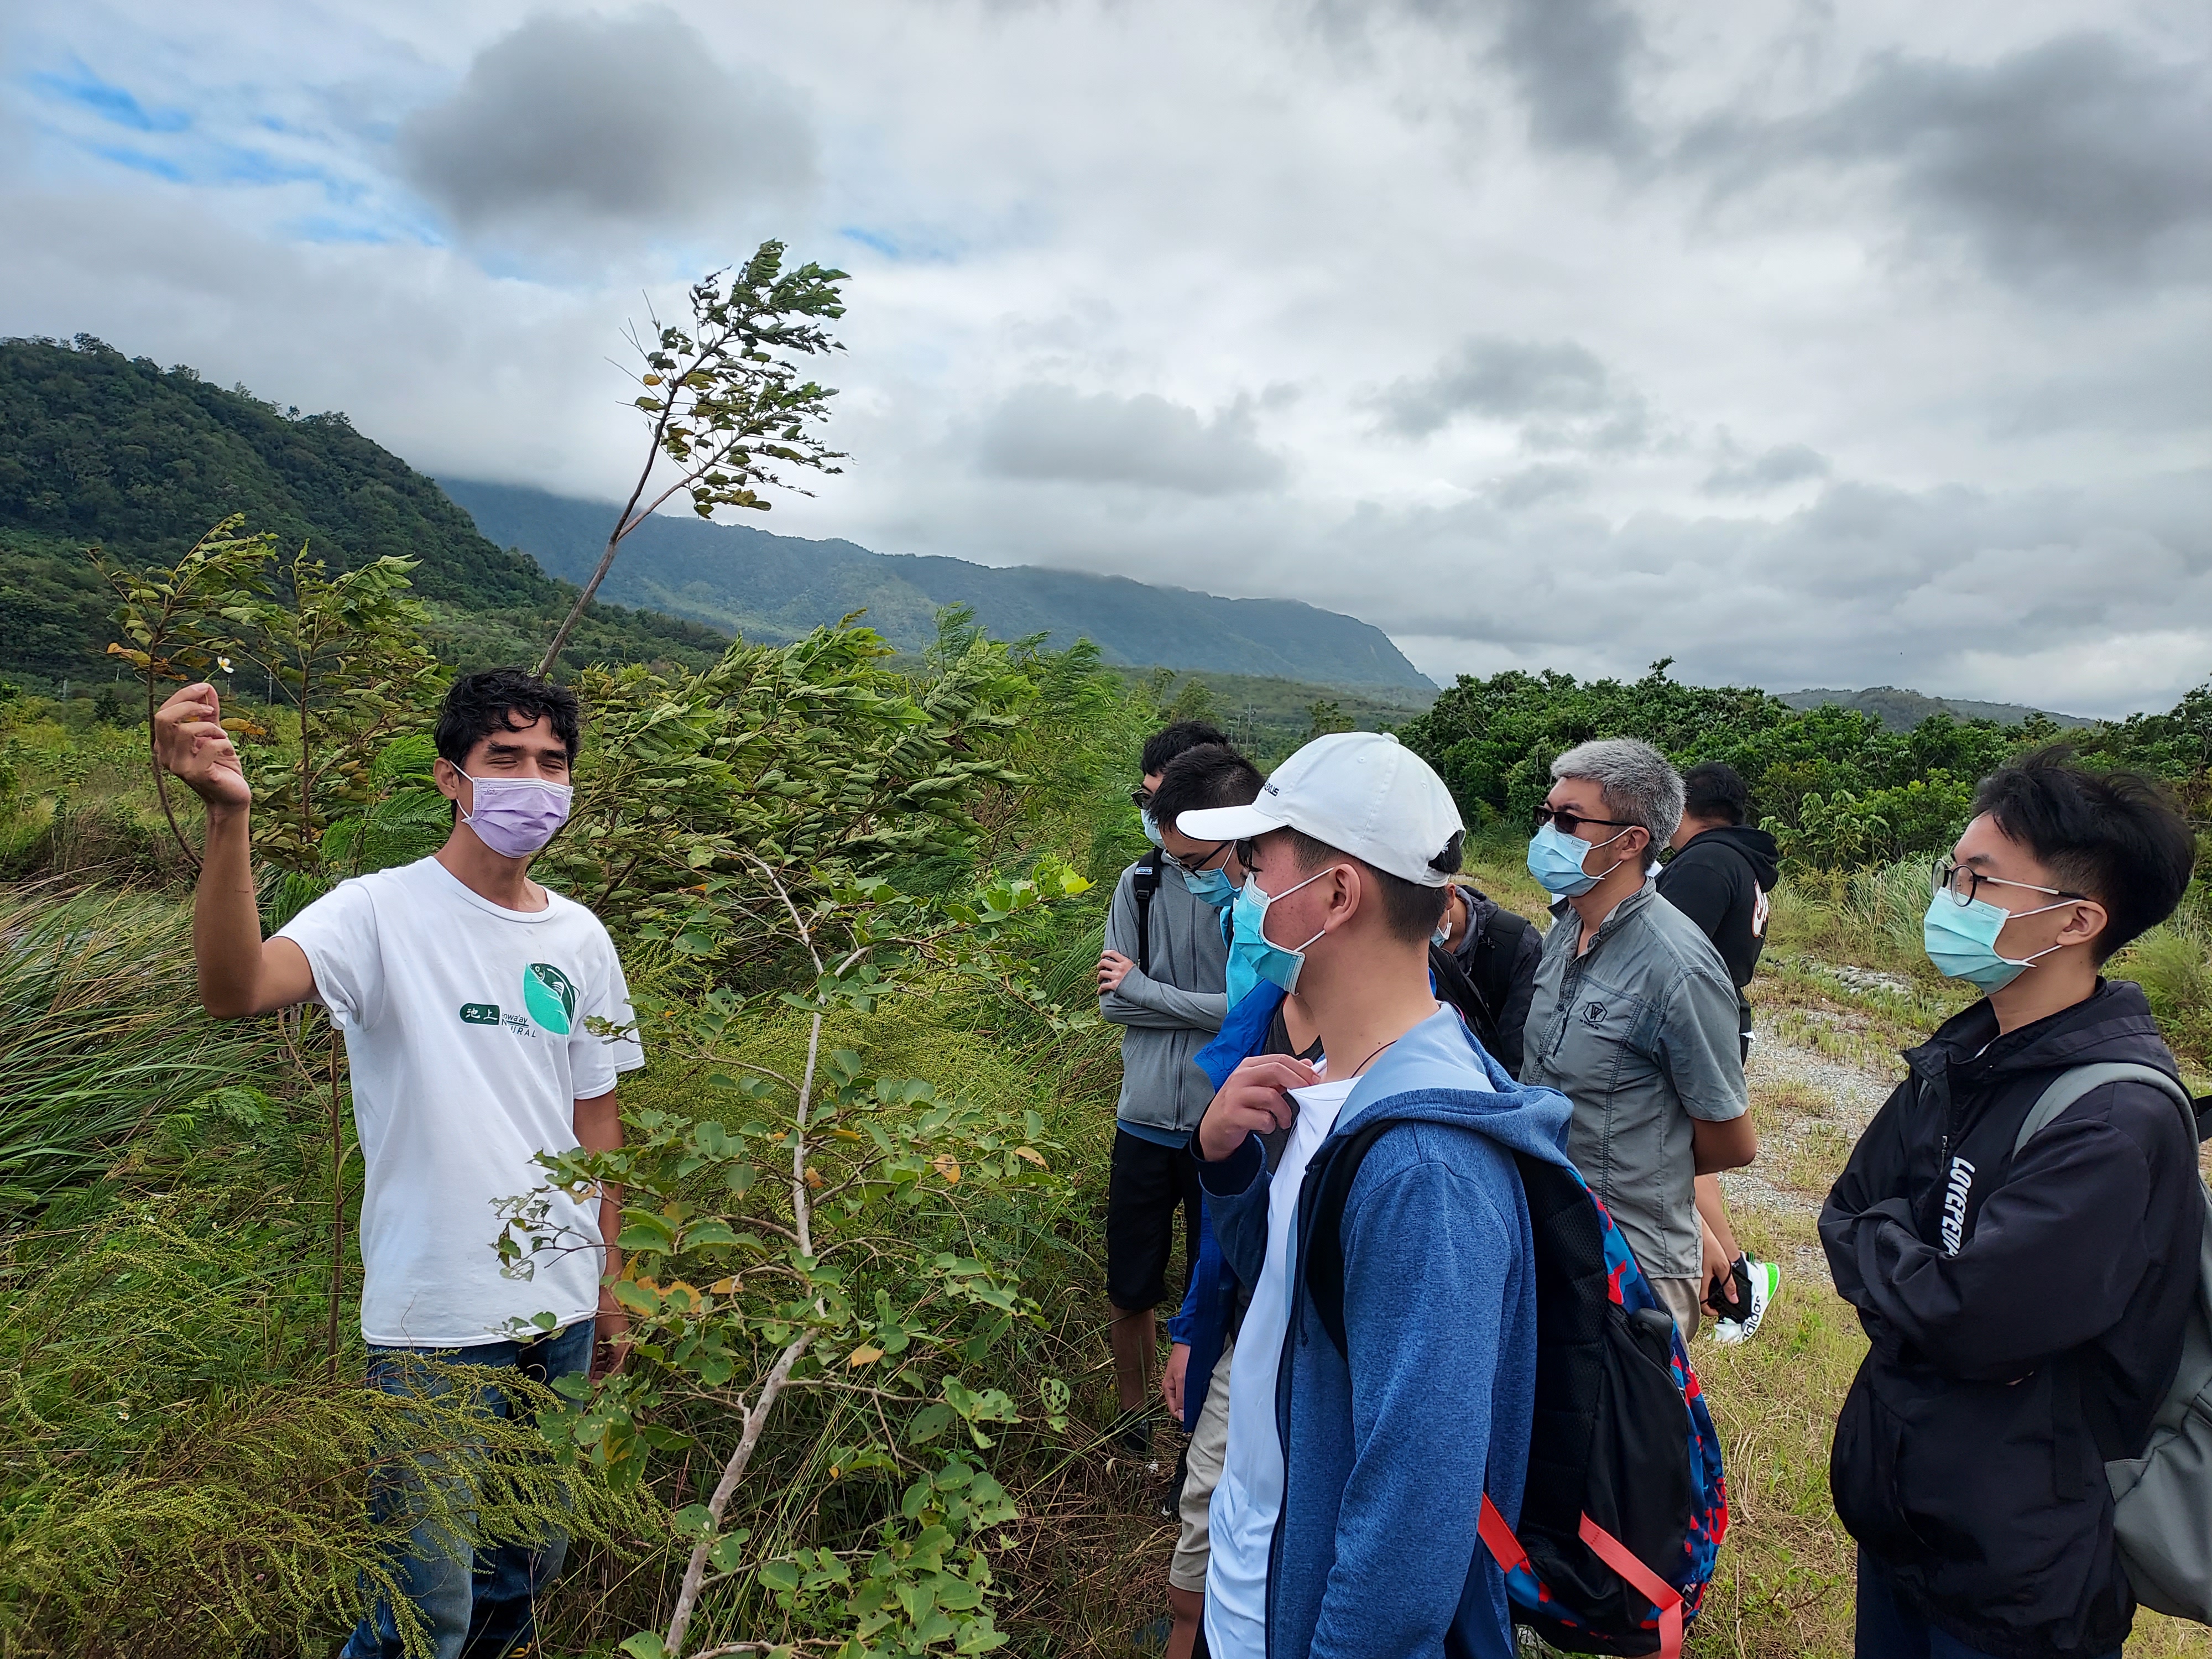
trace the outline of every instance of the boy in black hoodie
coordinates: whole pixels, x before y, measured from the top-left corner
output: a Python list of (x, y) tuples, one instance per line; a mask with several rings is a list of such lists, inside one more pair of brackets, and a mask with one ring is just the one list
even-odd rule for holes
[[(1659, 894), (1698, 926), (1718, 950), (1738, 993), (1740, 1042), (1747, 1060), (1752, 1042), (1752, 1010), (1746, 993), (1763, 947), (1771, 895), (1778, 878), (1778, 849), (1770, 833), (1745, 823), (1749, 814), (1748, 787), (1733, 767), (1717, 762), (1696, 765), (1684, 774), (1685, 805), (1681, 820), (1670, 841), (1674, 854), (1656, 878)], [(1779, 1264), (1749, 1258), (1735, 1237), (1717, 1174), (1696, 1177), (1696, 1202), (1705, 1231), (1705, 1304), (1715, 1316), (1714, 1338), (1723, 1344), (1740, 1343), (1755, 1334), (1779, 1285)]]
[(2125, 1080), (2094, 1089), (2014, 1152), (2025, 1119), (2046, 1087), (2071, 1067), (2120, 1060), (2177, 1072), (2140, 988), (2099, 976), (2107, 957), (2172, 912), (2192, 873), (2194, 837), (2156, 785), (2126, 775), (2094, 775), (2045, 750), (1983, 781), (1971, 823), (1936, 874), (1924, 932), (1931, 960), (1988, 994), (1905, 1056), (1911, 1070), (1863, 1135), (1823, 1210), (1820, 1231), (1838, 1290), (1856, 1310), (1872, 1344), (1838, 1419), (1830, 1479), (1838, 1513), (1859, 1545), (1856, 1652), (1864, 1659), (1972, 1653), (2027, 1659), (2118, 1655), (2136, 1605), (2115, 1547), (2106, 1461), (2139, 1455), (2179, 1359), (2204, 1220), (2194, 1138), (2172, 1097), (2150, 1085)]

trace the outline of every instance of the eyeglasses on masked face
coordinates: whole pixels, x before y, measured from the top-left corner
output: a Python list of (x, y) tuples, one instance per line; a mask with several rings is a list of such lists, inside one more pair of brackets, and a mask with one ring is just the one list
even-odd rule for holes
[(2087, 901), (2087, 895), (1986, 875), (1947, 857), (1936, 862), (1931, 874), (1931, 896), (1946, 896), (1961, 908), (1974, 902), (1981, 885), (2008, 887), (2040, 893), (2057, 899)]
[(1546, 804), (1540, 804), (1534, 810), (1534, 827), (1540, 830), (1547, 824), (1555, 826), (1561, 834), (1572, 837), (1578, 836), (1579, 826), (1586, 823), (1623, 829), (1642, 826), (1623, 821), (1609, 820), (1583, 816), (1566, 808), (1554, 808)]
[(1140, 787), (1129, 791), (1129, 798), (1133, 805), (1141, 811), (1150, 809), (1154, 798), (1154, 791), (1151, 788)]
[(1210, 851), (1195, 860), (1188, 860), (1163, 848), (1161, 851), (1164, 861), (1188, 875), (1203, 872), (1231, 848), (1232, 843), (1225, 842), (1215, 844)]

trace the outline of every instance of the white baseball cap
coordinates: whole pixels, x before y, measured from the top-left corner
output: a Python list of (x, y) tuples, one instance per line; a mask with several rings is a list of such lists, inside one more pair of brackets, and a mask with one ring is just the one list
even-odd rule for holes
[(1173, 827), (1193, 840), (1218, 842), (1250, 839), (1279, 828), (1291, 828), (1389, 874), (1425, 886), (1444, 886), (1449, 875), (1431, 865), (1464, 828), (1460, 813), (1445, 784), (1425, 762), (1389, 733), (1344, 732), (1322, 736), (1304, 745), (1277, 769), (1249, 805), (1185, 811)]

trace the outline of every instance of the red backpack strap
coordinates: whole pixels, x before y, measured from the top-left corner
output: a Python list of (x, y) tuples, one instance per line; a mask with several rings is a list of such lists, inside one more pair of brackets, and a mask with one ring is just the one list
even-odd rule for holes
[(1680, 1659), (1683, 1631), (1683, 1605), (1679, 1593), (1660, 1578), (1619, 1540), (1584, 1514), (1578, 1531), (1583, 1542), (1634, 1589), (1650, 1601), (1658, 1613), (1660, 1637), (1659, 1659)]
[(1486, 1492), (1482, 1498), (1479, 1516), (1479, 1536), (1502, 1571), (1509, 1574), (1516, 1569), (1528, 1565), (1528, 1559), (1512, 1531)]

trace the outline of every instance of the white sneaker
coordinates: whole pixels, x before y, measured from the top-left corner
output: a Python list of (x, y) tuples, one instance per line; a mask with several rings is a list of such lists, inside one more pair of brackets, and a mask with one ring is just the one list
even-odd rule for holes
[(1751, 1287), (1751, 1305), (1749, 1314), (1739, 1323), (1741, 1334), (1735, 1340), (1746, 1340), (1756, 1334), (1765, 1312), (1778, 1292), (1781, 1276), (1778, 1263), (1747, 1259)]
[(1744, 1341), (1747, 1334), (1741, 1322), (1725, 1317), (1717, 1317), (1711, 1322), (1711, 1340), (1718, 1345), (1728, 1346), (1738, 1345)]

